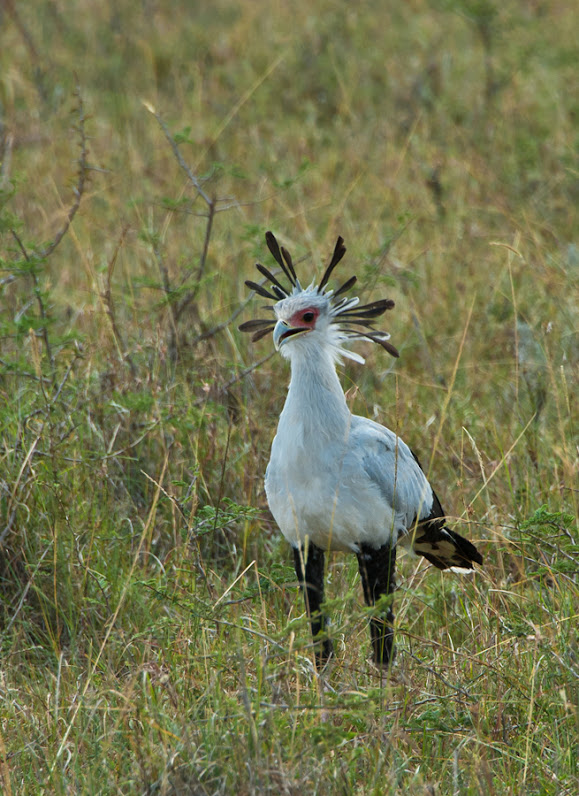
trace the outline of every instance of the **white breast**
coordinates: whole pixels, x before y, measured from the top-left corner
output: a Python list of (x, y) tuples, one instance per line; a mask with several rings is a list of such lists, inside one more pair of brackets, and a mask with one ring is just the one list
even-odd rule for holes
[(273, 441), (271, 458), (266, 473), (265, 487), (270, 509), (284, 536), (294, 546), (303, 544), (307, 538), (324, 550), (356, 551), (360, 543), (367, 542), (380, 546), (396, 536), (403, 527), (403, 518), (394, 516), (392, 508), (379, 489), (366, 474), (348, 446), (349, 438), (340, 443), (325, 444), (322, 456), (304, 447), (301, 440), (294, 438), (290, 446), (284, 439), (285, 435), (281, 428)]

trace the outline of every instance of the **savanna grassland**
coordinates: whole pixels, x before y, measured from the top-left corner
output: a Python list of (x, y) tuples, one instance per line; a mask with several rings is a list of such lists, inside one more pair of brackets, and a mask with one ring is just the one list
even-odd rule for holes
[[(111, 0), (1, 0), (0, 7), (0, 788), (4, 794), (405, 794), (574, 794), (578, 792), (579, 596), (578, 504), (579, 236), (577, 13), (572, 1), (416, 0), (409, 2), (170, 2)], [(340, 233), (349, 250), (336, 278), (357, 274), (362, 299), (392, 297), (397, 305), (386, 321), (400, 360), (361, 342), (366, 366), (349, 363), (340, 370), (353, 409), (397, 429), (418, 453), (458, 531), (477, 541), (486, 563), (471, 579), (437, 571), (422, 561), (401, 557), (395, 606), (398, 655), (389, 675), (374, 669), (355, 557), (333, 556), (326, 585), (338, 660), (322, 678), (315, 673), (309, 631), (288, 548), (267, 511), (262, 479), (290, 373), (268, 338), (253, 344), (236, 326), (261, 313), (243, 280), (256, 278), (255, 260), (273, 265), (262, 236), (270, 228), (291, 252), (304, 279), (320, 273)]]

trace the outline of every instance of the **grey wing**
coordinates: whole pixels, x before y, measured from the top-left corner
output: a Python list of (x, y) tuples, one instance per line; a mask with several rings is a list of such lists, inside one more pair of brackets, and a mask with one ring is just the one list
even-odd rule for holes
[(409, 447), (392, 431), (368, 419), (355, 416), (352, 423), (351, 432), (352, 441), (361, 452), (361, 461), (367, 475), (378, 488), (395, 512), (400, 531), (411, 531), (417, 520), (423, 520), (431, 514), (435, 498), (432, 488)]

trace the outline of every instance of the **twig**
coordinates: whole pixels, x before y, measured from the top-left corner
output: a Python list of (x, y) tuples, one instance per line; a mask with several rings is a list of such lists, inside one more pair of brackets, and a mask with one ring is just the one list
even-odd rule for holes
[(239, 305), (229, 318), (206, 331), (200, 334), (192, 340), (192, 345), (212, 337), (229, 326), (243, 311), (256, 294), (253, 291), (246, 300)]
[(204, 274), (213, 222), (216, 211), (216, 204), (213, 200), (209, 206), (209, 211), (207, 217), (207, 224), (205, 234), (204, 242), (194, 287), (187, 297), (185, 297), (175, 312), (175, 320), (177, 321), (189, 304), (195, 300), (201, 284), (202, 278)]
[(31, 587), (36, 574), (40, 568), (43, 561), (52, 546), (52, 541), (41, 555), (23, 590), (19, 603), (4, 632), (8, 634), (18, 615), (26, 599), (28, 592)]
[(80, 150), (80, 155), (78, 161), (78, 176), (77, 183), (73, 191), (74, 195), (74, 199), (72, 204), (68, 211), (64, 224), (56, 234), (52, 242), (42, 250), (35, 252), (36, 256), (40, 258), (45, 258), (52, 254), (66, 234), (80, 206), (81, 201), (86, 185), (89, 168), (88, 161), (87, 139), (85, 129), (86, 117), (80, 87), (77, 85), (75, 92), (78, 102), (78, 123), (75, 128), (79, 134), (80, 140), (79, 144)]
[[(236, 200), (215, 198), (210, 196), (204, 189), (200, 180), (193, 172), (183, 157), (178, 144), (161, 116), (150, 103), (145, 102), (144, 105), (155, 118), (166, 138), (181, 169), (185, 174), (199, 196), (205, 203), (208, 209), (207, 214), (201, 214), (207, 219), (203, 245), (193, 288), (176, 307), (172, 307), (171, 311), (175, 326), (186, 309), (197, 297), (202, 282), (206, 267), (210, 242), (215, 215), (221, 211), (237, 205)], [(169, 285), (168, 274), (165, 269), (163, 273), (164, 286), (167, 291)], [(221, 202), (230, 202), (226, 207), (218, 207)], [(160, 263), (159, 252), (154, 253)]]
[[(40, 314), (43, 324), (40, 330), (50, 365), (51, 371), (51, 383), (54, 383), (54, 362), (47, 326), (48, 319), (38, 280), (38, 275), (34, 265), (29, 271), (33, 283), (34, 291)], [(30, 258), (16, 230), (12, 229), (11, 233), (21, 251), (23, 256), (27, 263), (31, 263)]]
[[(37, 374), (24, 371), (18, 370), (17, 374), (18, 378), (29, 378), (35, 381), (41, 381), (48, 384), (51, 384), (51, 380), (46, 377), (42, 376), (39, 377)], [(5, 370), (4, 375), (11, 375), (15, 372), (9, 369), (13, 366), (4, 360), (0, 358), (0, 364)]]
[(183, 157), (175, 140), (163, 119), (150, 103), (144, 102), (144, 105), (155, 118), (169, 143), (177, 161), (184, 172), (198, 193), (209, 207), (215, 203), (203, 189), (199, 180), (193, 173)]
[(271, 351), (268, 355), (257, 361), (243, 370), (221, 387), (221, 391), (225, 392), (234, 384), (243, 379), (255, 370), (268, 361), (275, 355), (276, 351)]
[(35, 64), (37, 69), (39, 69), (40, 57), (31, 34), (24, 24), (16, 8), (15, 0), (0, 0), (0, 6), (3, 7), (9, 17), (11, 17), (27, 48), (31, 61)]
[(153, 244), (152, 249), (160, 272), (163, 285), (163, 290), (167, 297), (167, 302), (169, 309), (169, 313), (171, 321), (171, 335), (169, 345), (170, 358), (173, 362), (176, 358), (177, 350), (177, 323), (176, 308), (172, 299), (173, 290), (170, 283), (169, 274), (162, 255), (157, 245)]
[(423, 661), (408, 650), (405, 650), (405, 654), (418, 663), (436, 678), (440, 680), (446, 686), (467, 699), (471, 699), (470, 695), (464, 687), (455, 685), (451, 683), (433, 668), (424, 663)]
[(78, 348), (68, 366), (66, 371), (55, 393), (50, 402), (50, 406), (54, 405), (58, 399), (69, 377), (73, 367), (77, 360), (83, 356)]
[[(275, 355), (276, 351), (272, 351), (268, 355), (254, 363), (242, 371), (229, 381), (217, 388), (217, 394), (221, 395), (227, 392), (232, 385), (240, 381), (262, 365)], [(201, 406), (208, 401), (209, 394), (205, 394), (204, 396), (196, 400), (193, 404), (193, 406), (197, 407)]]
[(101, 295), (110, 324), (120, 357), (128, 362), (132, 375), (136, 376), (136, 367), (129, 353), (125, 353), (126, 349), (121, 333), (116, 321), (116, 316), (114, 302), (111, 287), (111, 280), (119, 253), (129, 228), (129, 224), (125, 224), (112, 256), (108, 263), (106, 283), (105, 290)]
[(0, 190), (6, 189), (9, 184), (10, 178), (10, 173), (12, 158), (12, 153), (14, 141), (14, 137), (12, 133), (7, 132), (4, 136), (2, 142), (2, 150), (0, 158)]

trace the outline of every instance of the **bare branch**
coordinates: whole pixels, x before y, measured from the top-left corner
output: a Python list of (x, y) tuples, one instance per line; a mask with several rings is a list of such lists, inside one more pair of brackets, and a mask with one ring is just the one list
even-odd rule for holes
[[(51, 379), (54, 384), (54, 362), (47, 326), (48, 319), (38, 279), (38, 274), (33, 266), (29, 272), (33, 283), (35, 295), (39, 310), (40, 315), (43, 323), (41, 331), (42, 338), (50, 365), (51, 371)], [(25, 260), (30, 263), (30, 259), (25, 247), (17, 232), (12, 228), (11, 233), (19, 247)]]
[(191, 341), (193, 345), (197, 343), (210, 338), (226, 328), (242, 313), (245, 308), (253, 299), (255, 294), (251, 293), (245, 301), (241, 303), (228, 319), (218, 324), (207, 331), (200, 334)]
[(116, 320), (116, 315), (111, 286), (111, 282), (112, 276), (120, 250), (130, 226), (125, 224), (112, 256), (108, 263), (106, 283), (105, 290), (101, 295), (117, 347), (118, 352), (121, 358), (128, 362), (132, 375), (136, 376), (136, 368), (131, 356), (126, 351), (126, 347)]
[(234, 378), (224, 384), (221, 388), (223, 392), (227, 391), (234, 384), (242, 380), (268, 361), (277, 353), (274, 349), (268, 354), (262, 358), (238, 373)]
[(209, 204), (209, 213), (207, 217), (207, 224), (205, 234), (204, 242), (199, 265), (194, 286), (192, 290), (183, 300), (175, 311), (175, 321), (177, 321), (183, 312), (195, 299), (198, 293), (204, 273), (206, 264), (209, 245), (215, 213), (215, 203)]
[(2, 150), (0, 154), (0, 190), (6, 189), (9, 185), (11, 165), (12, 161), (12, 154), (14, 142), (14, 137), (12, 133), (7, 132), (2, 138)]
[(47, 257), (53, 253), (66, 234), (80, 206), (81, 200), (85, 190), (88, 177), (89, 167), (87, 157), (88, 157), (87, 140), (85, 129), (86, 118), (83, 101), (79, 86), (77, 85), (75, 92), (78, 102), (78, 123), (75, 128), (79, 134), (79, 139), (80, 155), (78, 161), (78, 174), (77, 183), (74, 189), (74, 200), (68, 211), (64, 224), (56, 234), (52, 242), (42, 250), (36, 252), (37, 256), (43, 258)]
[(149, 103), (144, 103), (146, 108), (150, 111), (157, 121), (166, 138), (169, 143), (177, 161), (184, 172), (198, 193), (210, 208), (214, 205), (214, 201), (209, 196), (203, 189), (199, 180), (193, 173), (181, 154), (179, 147), (163, 119)]
[(173, 289), (170, 284), (169, 273), (161, 252), (156, 243), (153, 243), (152, 248), (161, 276), (163, 284), (163, 290), (168, 298), (167, 302), (169, 309), (171, 328), (171, 336), (169, 346), (171, 360), (175, 360), (177, 352), (177, 310), (172, 299)]

